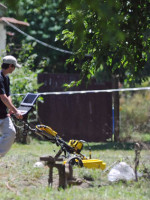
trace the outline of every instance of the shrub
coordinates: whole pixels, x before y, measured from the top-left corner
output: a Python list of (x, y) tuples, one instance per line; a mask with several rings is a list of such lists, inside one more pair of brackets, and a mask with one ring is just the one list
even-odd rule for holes
[[(17, 69), (15, 70), (10, 77), (11, 85), (11, 90), (13, 102), (17, 107), (22, 99), (22, 95), (26, 94), (27, 92), (36, 93), (38, 89), (40, 86), (41, 85), (37, 84), (37, 78), (38, 74), (42, 72), (43, 70), (38, 68), (39, 66), (35, 69), (34, 62), (34, 61), (37, 56), (36, 54), (32, 54), (33, 46), (32, 44), (22, 44), (22, 46), (21, 50), (16, 57), (17, 57), (18, 63), (21, 63), (22, 67), (23, 68)], [(23, 94), (21, 95), (17, 96), (19, 95), (17, 94)]]

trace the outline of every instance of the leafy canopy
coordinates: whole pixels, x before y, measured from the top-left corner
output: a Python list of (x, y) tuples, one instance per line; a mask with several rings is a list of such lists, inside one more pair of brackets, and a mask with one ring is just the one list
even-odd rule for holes
[[(26, 0), (27, 1), (21, 0), (15, 1), (9, 0), (3, 1), (3, 3), (8, 7), (6, 15), (23, 21), (27, 21), (30, 25), (29, 27), (21, 27), (21, 31), (22, 30), (37, 39), (41, 41), (51, 45), (62, 49), (64, 48), (62, 42), (58, 41), (56, 41), (56, 35), (61, 33), (65, 23), (65, 16), (60, 12), (58, 12), (58, 7), (60, 3), (61, 0), (49, 0), (45, 1), (41, 0), (34, 0), (36, 1)], [(65, 67), (65, 60), (69, 57), (68, 54), (63, 53), (44, 46), (38, 43), (34, 46), (33, 52), (37, 54), (38, 55), (36, 59), (35, 58), (35, 62), (36, 66), (41, 60), (46, 60), (47, 64), (47, 66), (44, 70), (46, 71), (44, 72), (62, 72), (67, 71), (67, 67)], [(15, 47), (16, 45), (18, 49), (18, 45), (22, 42), (20, 41), (25, 40), (25, 44), (31, 42), (31, 38), (25, 36), (17, 32), (11, 28), (8, 30), (15, 32), (15, 36), (9, 40), (8, 39), (8, 43), (13, 42), (15, 45), (13, 49), (15, 53), (16, 50)], [(7, 29), (9, 28), (8, 26)]]
[[(81, 68), (83, 76), (85, 76), (90, 79), (97, 72), (103, 72), (104, 77), (111, 78), (112, 76), (119, 77), (121, 81), (136, 82), (141, 82), (148, 74), (145, 73), (146, 68), (146, 64), (148, 61), (148, 57), (150, 50), (150, 0), (137, 1), (131, 0), (127, 1), (121, 0), (117, 0), (113, 1), (109, 0), (101, 0), (103, 1), (96, 0), (92, 1), (88, 0), (62, 0), (61, 9), (67, 11), (67, 18), (66, 23), (71, 25), (72, 29), (66, 29), (62, 32), (63, 34), (62, 39), (68, 47), (73, 46), (74, 50), (76, 54), (70, 58), (69, 62), (73, 62), (77, 64), (77, 68)], [(91, 55), (91, 59), (84, 58), (87, 53)], [(78, 58), (83, 61), (80, 63), (76, 62)]]

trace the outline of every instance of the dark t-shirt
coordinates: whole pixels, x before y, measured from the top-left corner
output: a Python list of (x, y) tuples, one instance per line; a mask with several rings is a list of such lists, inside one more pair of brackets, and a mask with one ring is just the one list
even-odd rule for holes
[[(10, 81), (8, 76), (4, 76), (1, 70), (0, 72), (0, 94), (7, 94), (5, 95), (10, 96)], [(0, 119), (2, 119), (6, 117), (7, 117), (7, 108), (3, 102), (2, 102), (0, 98)]]

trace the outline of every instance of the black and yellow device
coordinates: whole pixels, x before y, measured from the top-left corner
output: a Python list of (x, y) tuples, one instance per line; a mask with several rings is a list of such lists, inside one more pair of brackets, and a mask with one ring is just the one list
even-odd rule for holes
[[(91, 156), (91, 149), (88, 143), (87, 142), (89, 149), (89, 156), (88, 158), (81, 153), (82, 150), (85, 142), (84, 140), (70, 140), (69, 143), (67, 143), (59, 136), (57, 132), (52, 129), (51, 127), (44, 125), (36, 125), (36, 128), (33, 129), (28, 122), (27, 118), (28, 116), (28, 111), (25, 117), (21, 121), (24, 125), (23, 124), (25, 135), (26, 136), (29, 131), (33, 132), (42, 137), (46, 137), (48, 139), (53, 143), (54, 143), (61, 148), (60, 149), (55, 156), (56, 159), (60, 158), (61, 154), (64, 153), (63, 158), (64, 165), (66, 163), (68, 163), (72, 165), (77, 165), (81, 167), (94, 168), (96, 168), (104, 170), (106, 167), (106, 162), (105, 164), (102, 160), (96, 159), (92, 159)], [(23, 106), (27, 106), (27, 104), (29, 104), (28, 106), (33, 106), (33, 105), (38, 97), (39, 97), (39, 94), (27, 94), (25, 98), (22, 103)], [(13, 114), (12, 117), (12, 118), (17, 120)]]
[(83, 147), (83, 143), (79, 140), (70, 140), (68, 144), (70, 146), (75, 149), (76, 152), (79, 153), (80, 153)]
[(36, 125), (36, 129), (35, 131), (38, 135), (43, 137), (44, 136), (54, 143), (58, 146), (60, 146), (60, 149), (56, 155), (55, 158), (59, 158), (62, 153), (64, 153), (63, 158), (64, 158), (63, 160), (64, 164), (68, 163), (72, 165), (77, 165), (81, 167), (91, 168), (95, 168), (103, 170), (106, 168), (106, 163), (101, 160), (97, 159), (92, 159), (91, 156), (91, 149), (88, 143), (87, 142), (89, 149), (89, 156), (88, 158), (81, 153), (82, 150), (85, 142), (84, 140), (71, 140), (67, 143), (59, 136), (57, 132), (54, 131), (51, 127), (44, 125)]

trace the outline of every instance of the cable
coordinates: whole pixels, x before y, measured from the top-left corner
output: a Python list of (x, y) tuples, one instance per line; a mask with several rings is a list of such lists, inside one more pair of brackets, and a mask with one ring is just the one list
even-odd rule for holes
[[(11, 27), (17, 31), (25, 36), (30, 38), (30, 39), (35, 41), (40, 44), (44, 46), (60, 52), (68, 54), (74, 55), (77, 54), (71, 51), (69, 51), (56, 47), (49, 44), (45, 44), (47, 43), (41, 41), (26, 33), (21, 30), (12, 24), (7, 21), (8, 20), (3, 19), (4, 22)], [(93, 57), (89, 54), (84, 55), (87, 57)]]

